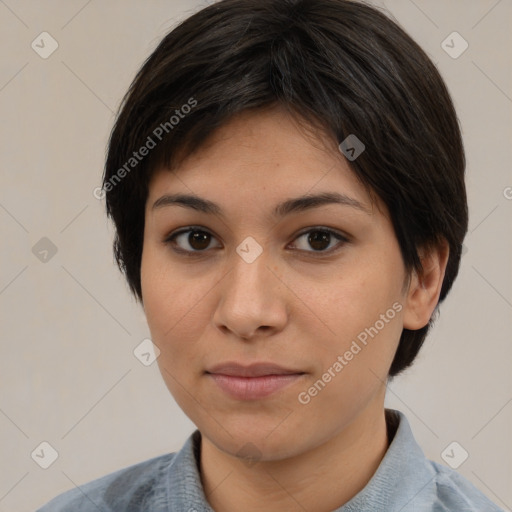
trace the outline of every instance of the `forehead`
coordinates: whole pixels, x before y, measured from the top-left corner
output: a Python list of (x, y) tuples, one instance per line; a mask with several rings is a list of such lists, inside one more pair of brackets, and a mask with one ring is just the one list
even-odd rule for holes
[(148, 208), (164, 193), (183, 193), (209, 198), (216, 202), (229, 204), (237, 201), (241, 207), (255, 204), (269, 208), (285, 198), (329, 192), (342, 194), (353, 199), (371, 211), (372, 202), (366, 190), (358, 180), (334, 141), (318, 130), (314, 132), (308, 131), (280, 107), (263, 111), (245, 111), (231, 119), (214, 132), (196, 152), (186, 158), (173, 170), (160, 168), (155, 171), (150, 182)]

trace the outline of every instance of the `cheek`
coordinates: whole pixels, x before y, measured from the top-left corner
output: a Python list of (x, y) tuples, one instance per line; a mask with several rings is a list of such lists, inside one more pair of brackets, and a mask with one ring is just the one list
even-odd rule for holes
[(389, 369), (398, 345), (402, 329), (400, 296), (392, 293), (389, 287), (370, 286), (363, 281), (354, 280), (354, 283), (344, 282), (345, 286), (337, 292), (332, 292), (336, 284), (332, 282), (330, 286), (331, 292), (328, 296), (322, 294), (316, 295), (316, 303), (323, 323), (317, 320), (316, 324), (321, 327), (323, 335), (316, 338), (312, 337), (311, 325), (304, 325), (305, 332), (310, 332), (310, 339), (315, 339), (314, 348), (311, 352), (312, 358), (318, 363), (317, 370), (302, 390), (304, 400), (311, 400), (311, 410), (317, 410), (327, 422), (331, 421), (336, 422), (341, 410), (350, 417), (367, 404), (387, 380)]
[(309, 282), (303, 282), (299, 294), (317, 315), (312, 315), (308, 308), (303, 308), (306, 314), (297, 316), (303, 324), (301, 329), (314, 343), (314, 350), (310, 353), (318, 363), (316, 373), (310, 380), (304, 390), (320, 409), (330, 410), (330, 403), (338, 406), (332, 410), (356, 411), (385, 383), (402, 331), (400, 294), (401, 284), (395, 277), (399, 273), (386, 270), (380, 265), (370, 265), (364, 261), (351, 267), (350, 272), (335, 274), (322, 286)]
[(170, 265), (168, 260), (158, 252), (149, 250), (143, 253), (141, 268), (141, 281), (144, 304), (144, 310), (153, 341), (158, 347), (161, 353), (158, 362), (174, 373), (183, 372), (189, 367), (188, 363), (193, 361), (197, 364), (198, 355), (196, 347), (202, 337), (202, 333), (207, 322), (207, 294), (214, 284), (210, 284), (203, 278), (192, 278), (189, 273), (180, 272), (176, 265)]
[(188, 390), (194, 389), (196, 380), (199, 376), (197, 370), (203, 366), (202, 357), (198, 344), (202, 336), (202, 328), (199, 318), (201, 314), (201, 302), (194, 293), (188, 292), (184, 289), (190, 284), (180, 283), (177, 275), (175, 280), (169, 278), (149, 281), (152, 285), (147, 288), (146, 316), (152, 340), (159, 349), (160, 353), (157, 362), (161, 375), (169, 391), (181, 408), (185, 411), (194, 411), (194, 403)]
[[(392, 306), (400, 297), (400, 284), (394, 277), (397, 273), (386, 271), (379, 266), (362, 262), (338, 273), (334, 272), (327, 277), (320, 279), (295, 279), (294, 292), (297, 298), (295, 312), (297, 321), (302, 323), (302, 328), (311, 334), (316, 331), (322, 347), (333, 350), (342, 350), (362, 332), (374, 325)], [(397, 331), (396, 327), (397, 321), (395, 312), (393, 309), (388, 316), (385, 331), (392, 331), (393, 339)]]
[(185, 317), (187, 308), (186, 299), (186, 284), (180, 281), (180, 276), (170, 269), (158, 251), (145, 247), (142, 258), (141, 267), (141, 285), (146, 318), (155, 343), (159, 346), (160, 350), (164, 350), (165, 346), (164, 341), (165, 335), (173, 332), (179, 323), (179, 319)]

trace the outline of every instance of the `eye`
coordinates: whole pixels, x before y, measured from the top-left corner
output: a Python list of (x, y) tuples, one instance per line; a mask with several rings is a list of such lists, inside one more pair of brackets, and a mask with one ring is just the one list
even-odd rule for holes
[[(198, 255), (207, 251), (214, 236), (207, 231), (199, 227), (191, 226), (173, 233), (164, 240), (164, 244), (170, 244), (175, 252), (184, 254), (188, 256)], [(336, 251), (336, 246), (340, 246), (350, 241), (346, 237), (328, 228), (318, 227), (311, 228), (303, 232), (294, 240), (299, 240), (303, 239), (303, 243), (299, 245), (298, 250), (311, 253), (330, 253)], [(312, 247), (312, 251), (305, 248), (306, 244)], [(332, 243), (337, 241), (333, 248), (329, 248)]]
[[(330, 229), (318, 227), (313, 229), (310, 228), (298, 236), (295, 240), (303, 239), (303, 245), (298, 249), (307, 252), (312, 252), (330, 253), (336, 251), (332, 247), (327, 251), (332, 242), (337, 241), (338, 243), (334, 245), (334, 247), (342, 245), (350, 241), (346, 237)], [(303, 247), (307, 245), (313, 248), (313, 252)]]
[(164, 243), (171, 244), (176, 252), (192, 255), (203, 252), (207, 249), (213, 237), (209, 232), (197, 227), (189, 227), (172, 234), (164, 240)]

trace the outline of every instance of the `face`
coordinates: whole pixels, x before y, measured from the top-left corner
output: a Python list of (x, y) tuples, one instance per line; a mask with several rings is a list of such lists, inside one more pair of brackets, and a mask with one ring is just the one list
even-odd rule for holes
[[(154, 344), (161, 350), (158, 362), (165, 383), (179, 405), (206, 438), (223, 451), (234, 455), (252, 442), (263, 461), (296, 456), (337, 436), (369, 406), (382, 410), (383, 388), (402, 331), (405, 271), (398, 244), (384, 204), (373, 203), (333, 142), (309, 137), (280, 109), (264, 112), (243, 113), (224, 125), (202, 148), (172, 172), (161, 168), (151, 179), (147, 203), (141, 273), (143, 305)], [(204, 204), (161, 198), (175, 194), (189, 195), (217, 205), (212, 214)], [(303, 196), (323, 195), (324, 201), (294, 201)], [(267, 376), (248, 377), (245, 368)], [(343, 201), (333, 202), (334, 193)]]

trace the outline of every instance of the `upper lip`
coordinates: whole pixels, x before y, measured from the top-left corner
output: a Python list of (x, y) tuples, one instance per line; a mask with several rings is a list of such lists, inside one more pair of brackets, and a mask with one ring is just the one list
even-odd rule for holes
[(256, 377), (270, 375), (280, 375), (301, 374), (305, 373), (299, 370), (288, 369), (269, 362), (253, 363), (248, 365), (244, 365), (234, 362), (225, 362), (211, 367), (205, 372), (212, 374), (219, 374), (231, 376), (250, 377)]

